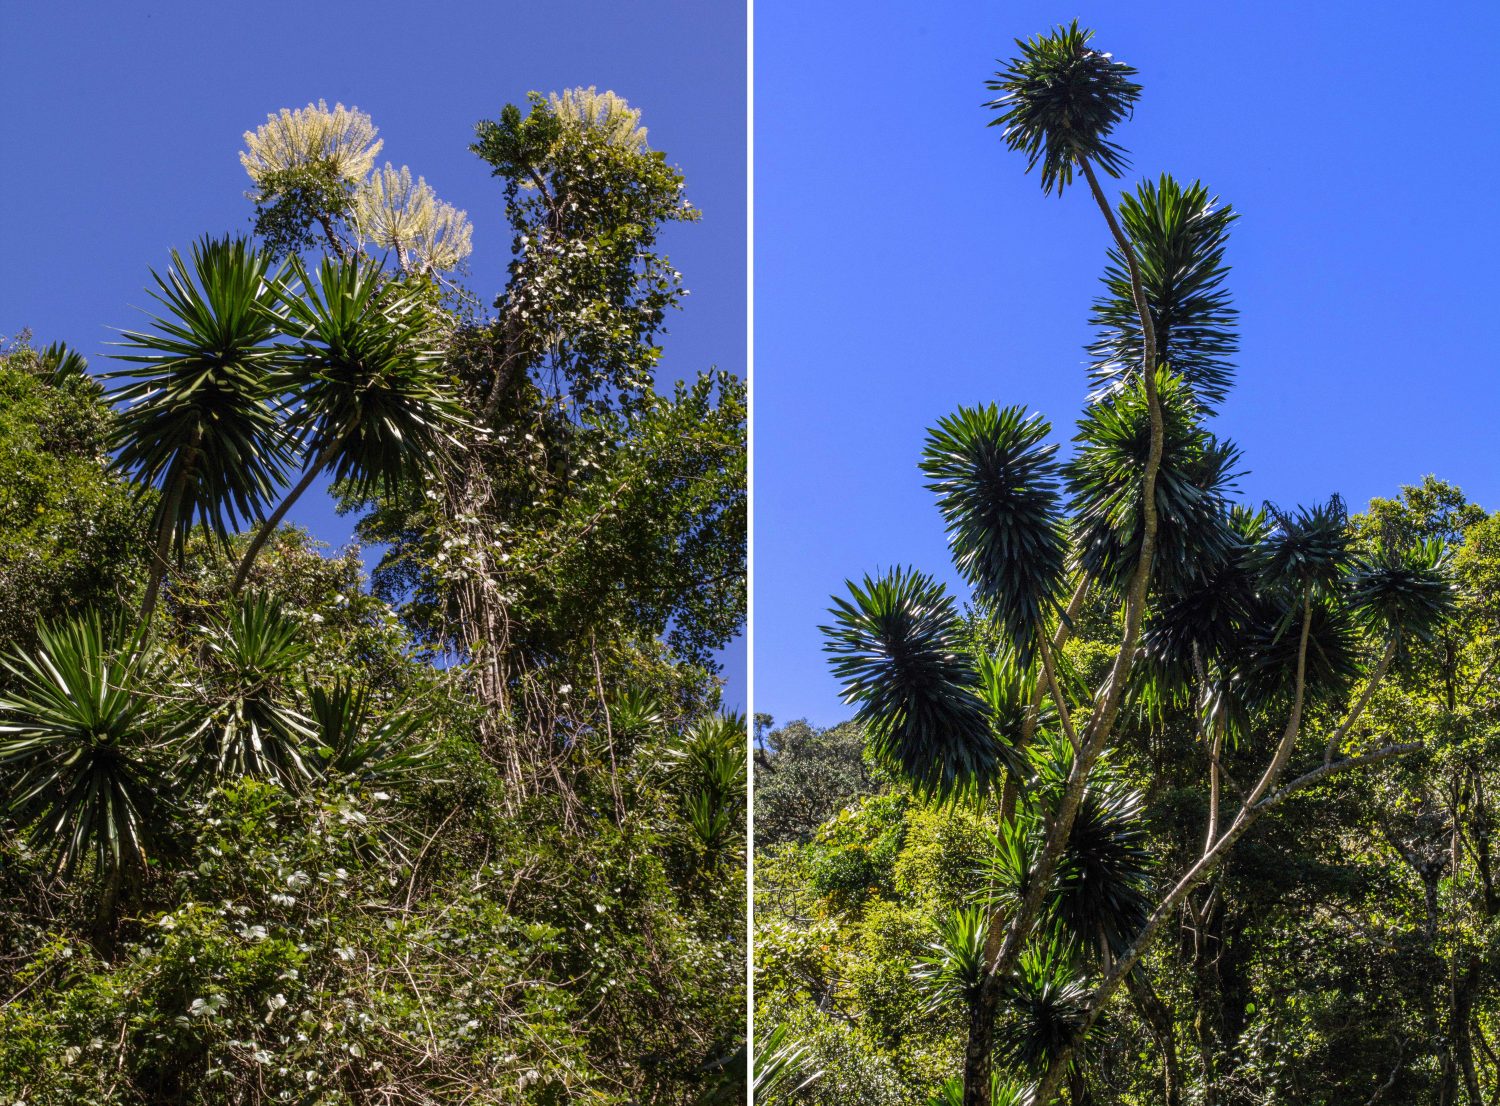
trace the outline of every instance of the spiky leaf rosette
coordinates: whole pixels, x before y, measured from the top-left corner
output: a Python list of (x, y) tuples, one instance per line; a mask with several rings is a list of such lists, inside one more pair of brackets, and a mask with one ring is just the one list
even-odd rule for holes
[(207, 661), (208, 689), (213, 704), (201, 728), (203, 743), (199, 753), (199, 766), (221, 779), (248, 777), (275, 780), (287, 786), (298, 786), (314, 774), (304, 755), (315, 734), (309, 722), (294, 706), (294, 685), (313, 646), (303, 638), (301, 627), (278, 603), (260, 594), (236, 602), (226, 616), (201, 628)]
[[(1049, 916), (1083, 949), (1097, 949), (1102, 939), (1113, 953), (1123, 950), (1145, 922), (1151, 906), (1152, 859), (1146, 833), (1141, 795), (1123, 782), (1105, 756), (1092, 769), (1048, 899)], [(1028, 751), (1034, 768), (1031, 790), (1043, 818), (1054, 808), (1064, 792), (1073, 761), (1073, 748), (1064, 736), (1045, 730)], [(1000, 887), (1017, 884), (1016, 868), (1039, 850), (1039, 840), (1018, 844), (1011, 833), (998, 838), (997, 863), (992, 874)], [(1032, 838), (1040, 834), (1042, 821), (1035, 817), (1016, 820)]]
[(1017, 808), (1015, 817), (1002, 821), (996, 830), (985, 832), (990, 847), (977, 866), (978, 886), (970, 899), (971, 904), (990, 910), (1001, 909), (1008, 914), (1025, 896), (1030, 886), (1041, 844), (1036, 811), (1030, 804)]
[(671, 771), (683, 778), (689, 787), (709, 789), (718, 795), (734, 796), (743, 791), (747, 772), (745, 751), (746, 739), (745, 720), (741, 714), (708, 714), (696, 720), (686, 728), (677, 743), (667, 750), (665, 757)]
[[(997, 1068), (991, 1068), (990, 1106), (1024, 1106), (1027, 1100), (1027, 1088), (1007, 1080)], [(927, 1106), (964, 1106), (964, 1087), (962, 1076), (954, 1076), (943, 1082), (935, 1092), (928, 1097)]]
[(1071, 1041), (1086, 1019), (1090, 989), (1079, 966), (1075, 948), (1061, 936), (1053, 932), (1033, 940), (1023, 949), (1006, 990), (1006, 1012), (995, 1033), (996, 1052), (1011, 1067), (1039, 1073)]
[(713, 865), (732, 847), (736, 849), (743, 839), (738, 836), (745, 805), (747, 731), (743, 715), (709, 715), (692, 722), (674, 746), (667, 751), (665, 759), (680, 788), (685, 819), (694, 836), (703, 848), (706, 861)]
[(423, 733), (434, 719), (431, 712), (407, 705), (377, 718), (370, 690), (341, 680), (329, 687), (314, 686), (309, 693), (310, 718), (313, 724), (313, 750), (308, 763), (321, 775), (351, 777), (366, 782), (390, 782), (415, 772), (432, 753)]
[(1267, 588), (1283, 590), (1299, 596), (1308, 591), (1325, 594), (1337, 591), (1352, 563), (1347, 512), (1341, 498), (1335, 494), (1325, 503), (1310, 507), (1299, 507), (1294, 514), (1287, 514), (1268, 504), (1267, 509), (1275, 523), (1265, 538), (1247, 553), (1247, 563)]
[(1119, 177), (1128, 164), (1123, 148), (1108, 139), (1116, 124), (1130, 114), (1142, 88), (1130, 80), (1137, 70), (1087, 46), (1094, 32), (1080, 27), (1075, 19), (1068, 27), (1058, 26), (1052, 33), (1015, 41), (1020, 53), (985, 84), (987, 89), (1000, 95), (985, 105), (1001, 113), (988, 125), (1002, 127), (1007, 148), (1026, 153), (1028, 173), (1041, 164), (1043, 192), (1062, 191), (1070, 182), (1080, 159), (1087, 159), (1112, 177)]
[[(1157, 591), (1185, 592), (1237, 553), (1238, 543), (1226, 520), (1240, 452), (1232, 443), (1220, 441), (1199, 425), (1197, 408), (1182, 379), (1159, 369), (1156, 382), (1164, 423), (1163, 453), (1156, 481), (1157, 537), (1151, 582)], [(1108, 400), (1089, 406), (1074, 437), (1081, 447), (1064, 469), (1071, 495), (1078, 560), (1086, 572), (1111, 593), (1126, 591), (1138, 563), (1143, 539), (1143, 479), (1151, 444), (1150, 411), (1143, 383), (1137, 380)]]
[(621, 754), (627, 754), (634, 749), (641, 739), (660, 728), (664, 722), (661, 704), (651, 691), (633, 686), (624, 688), (608, 704), (610, 732)]
[(937, 939), (927, 946), (927, 952), (920, 956), (913, 970), (913, 978), (926, 996), (928, 1012), (961, 1005), (973, 1001), (978, 994), (985, 975), (984, 950), (988, 935), (989, 912), (981, 907), (969, 906), (953, 910), (940, 922)]
[[(1199, 181), (1184, 187), (1167, 174), (1156, 183), (1145, 181), (1119, 202), (1120, 225), (1133, 245), (1153, 325), (1158, 361), (1183, 378), (1195, 400), (1210, 412), (1223, 402), (1233, 382), (1232, 357), (1238, 348), (1237, 313), (1223, 284), (1230, 268), (1223, 261), (1230, 225), (1237, 217), (1229, 206), (1220, 206)], [(1105, 295), (1096, 300), (1089, 321), (1099, 332), (1087, 351), (1093, 360), (1089, 373), (1098, 399), (1118, 390), (1127, 379), (1139, 373), (1143, 358), (1143, 341), (1126, 262), (1117, 247), (1110, 248), (1104, 277)]]
[[(462, 410), (430, 334), (432, 322), (422, 293), (385, 279), (378, 267), (357, 258), (341, 261), (325, 258), (319, 268), (318, 283), (288, 305), (293, 322), (301, 327), (301, 359), (290, 382), (300, 403), (291, 423), (311, 455), (328, 459), (335, 482), (346, 483), (352, 495), (363, 499), (377, 491), (389, 497), (402, 482), (433, 466), (436, 454), (464, 424)], [(299, 261), (293, 265), (305, 284), (308, 278)]]
[[(1284, 594), (1272, 593), (1263, 597), (1241, 636), (1241, 648), (1224, 660), (1226, 704), (1232, 723), (1243, 723), (1248, 713), (1270, 708), (1282, 710), (1294, 692), (1302, 619), (1302, 600)], [(1330, 701), (1342, 694), (1361, 673), (1358, 629), (1347, 607), (1334, 597), (1319, 597), (1312, 601), (1306, 665), (1305, 698), (1310, 702)]]
[(1061, 583), (1066, 562), (1066, 542), (1058, 505), (1056, 445), (1044, 443), (1051, 425), (1039, 416), (1027, 416), (1022, 407), (961, 408), (930, 430), (920, 465), (938, 499), (955, 565), (1026, 663)]
[(166, 800), (164, 748), (176, 736), (179, 719), (167, 694), (159, 652), (149, 646), (142, 629), (130, 630), (122, 620), (106, 621), (92, 613), (78, 619), (39, 627), (36, 650), (3, 657), (10, 684), (0, 695), (0, 763), (8, 812), (67, 873), (90, 856), (102, 871), (117, 872), (145, 864), (154, 811)]
[(65, 343), (51, 343), (39, 354), (38, 369), (46, 382), (54, 387), (82, 386), (97, 389), (97, 385), (88, 374), (88, 361)]
[(1423, 540), (1407, 550), (1388, 550), (1373, 558), (1358, 561), (1351, 576), (1349, 601), (1356, 618), (1372, 633), (1384, 637), (1430, 641), (1439, 627), (1454, 615), (1456, 596), (1449, 572), (1449, 552), (1440, 540)]
[(121, 408), (113, 436), (117, 466), (145, 488), (161, 488), (152, 529), (173, 525), (178, 549), (196, 523), (225, 540), (245, 521), (263, 518), (266, 505), (283, 483), (295, 450), (271, 403), (284, 350), (270, 343), (283, 333), (281, 273), (242, 239), (203, 240), (193, 246), (190, 266), (174, 251), (166, 276), (151, 272), (157, 286), (151, 294), (167, 308), (167, 315), (152, 318), (156, 333), (125, 331), (123, 346), (136, 352), (116, 356), (138, 366), (108, 374), (107, 378), (131, 381), (109, 396)]
[[(1020, 752), (1020, 740), (1028, 715), (1032, 713), (1036, 686), (1040, 673), (1038, 663), (1023, 664), (1014, 651), (1003, 646), (994, 652), (984, 649), (976, 652), (976, 666), (979, 677), (979, 693), (988, 707), (992, 728), (1005, 742), (1003, 750), (1008, 770), (1019, 778), (1026, 776), (1025, 759)], [(1039, 710), (1035, 724), (1040, 727), (1051, 727), (1057, 718), (1055, 705), (1049, 699)]]
[(1180, 705), (1198, 675), (1198, 665), (1209, 671), (1221, 657), (1237, 655), (1241, 633), (1257, 608), (1256, 576), (1245, 564), (1245, 554), (1266, 535), (1266, 521), (1263, 512), (1250, 512), (1236, 506), (1229, 512), (1228, 523), (1238, 549), (1185, 589), (1163, 597), (1157, 607), (1148, 612), (1142, 635), (1142, 663), (1137, 666), (1138, 692), (1144, 704), (1159, 711), (1172, 702)]
[(866, 577), (861, 585), (848, 582), (849, 598), (834, 597), (834, 625), (820, 627), (846, 702), (858, 705), (857, 719), (864, 727), (873, 753), (881, 763), (904, 778), (921, 796), (945, 800), (983, 793), (996, 786), (1003, 776), (1007, 751), (993, 731), (981, 696), (974, 662), (964, 650), (961, 627), (952, 602), (940, 583), (912, 569), (898, 569), (879, 578)]
[(1053, 916), (1086, 948), (1097, 948), (1101, 939), (1113, 954), (1121, 953), (1144, 925), (1151, 909), (1152, 859), (1146, 835), (1141, 796), (1105, 773), (1100, 779), (1091, 778), (1084, 795), (1057, 874), (1052, 903)]

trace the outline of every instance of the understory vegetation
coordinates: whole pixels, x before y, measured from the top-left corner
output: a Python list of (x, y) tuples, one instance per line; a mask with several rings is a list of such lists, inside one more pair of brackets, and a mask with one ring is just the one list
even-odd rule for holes
[[(1495, 866), (1500, 730), (1495, 658), (1500, 655), (1500, 517), (1467, 502), (1458, 488), (1430, 478), (1351, 519), (1352, 541), (1367, 550), (1389, 540), (1442, 539), (1452, 548), (1458, 615), (1432, 642), (1415, 643), (1374, 693), (1356, 731), (1362, 744), (1415, 745), (1402, 757), (1302, 790), (1248, 832), (1212, 876), (1179, 903), (1087, 1040), (1068, 1101), (1140, 1106), (1162, 1103), (1272, 1104), (1489, 1103), (1500, 1086), (1500, 931)], [(779, 1026), (798, 1049), (797, 1079), (761, 1101), (919, 1106), (956, 1091), (943, 1086), (962, 1065), (968, 1028), (941, 985), (983, 952), (974, 904), (987, 896), (1006, 828), (997, 806), (929, 802), (866, 754), (864, 727), (852, 721), (824, 730), (799, 721), (776, 728), (762, 716), (756, 749), (756, 1025)], [(1077, 894), (1115, 865), (1136, 876), (1136, 902), (1147, 904), (1201, 855), (1210, 808), (1208, 753), (1193, 712), (1180, 705), (1155, 714), (1142, 706), (1122, 719), (1104, 770), (1098, 826), (1077, 849)], [(1023, 1102), (1024, 1080), (1073, 1029), (1102, 970), (1055, 935), (1023, 961), (997, 1012), (996, 1053), (1020, 1084), (997, 1092), (994, 1103)], [(1118, 613), (1090, 601), (1057, 659), (1071, 680), (1101, 673), (1118, 638)], [(1236, 802), (1263, 763), (1265, 749), (1249, 735), (1219, 751), (1225, 797)], [(1369, 645), (1350, 629), (1326, 656), (1340, 665), (1335, 686), (1364, 690), (1348, 666)], [(1324, 738), (1339, 723), (1334, 699), (1324, 699), (1309, 718), (1309, 733)], [(1324, 746), (1310, 736), (1292, 763), (1293, 777), (1322, 767)], [(1102, 914), (1119, 903), (1103, 897), (1092, 909)], [(797, 1095), (785, 1091), (815, 1075)], [(1080, 921), (1060, 913), (1059, 928)]]
[[(408, 170), (374, 166), (380, 144), (370, 118), (338, 104), (282, 112), (245, 137), (254, 235), (204, 239), (150, 273), (155, 315), (125, 331), (117, 363), (98, 376), (69, 348), (13, 338), (0, 355), (0, 1102), (38, 1106), (109, 1104), (725, 1103), (744, 1100), (744, 846), (747, 736), (742, 718), (723, 712), (715, 654), (742, 628), (745, 584), (745, 388), (735, 375), (707, 370), (672, 385), (658, 374), (664, 321), (686, 293), (656, 239), (665, 224), (695, 220), (680, 174), (648, 143), (637, 112), (614, 94), (581, 89), (512, 106), (479, 126), (473, 151), (492, 167), (513, 253), (492, 307), (468, 290), (469, 221)], [(333, 551), (283, 518), (304, 492), (328, 484), (378, 560), (368, 573), (358, 548)]]
[(1295, 509), (1239, 502), (1240, 450), (1211, 427), (1232, 394), (1238, 338), (1225, 257), (1236, 213), (1200, 182), (1148, 178), (1112, 203), (1103, 188), (1129, 164), (1115, 134), (1141, 96), (1134, 68), (1097, 49), (1076, 23), (1026, 41), (990, 83), (995, 126), (1050, 193), (1084, 185), (1109, 234), (1108, 260), (1090, 317), (1089, 394), (1065, 460), (1048, 420), (1017, 405), (961, 408), (932, 427), (918, 463), (945, 526), (962, 604), (935, 575), (904, 567), (850, 581), (821, 630), (853, 719), (830, 729), (758, 720), (755, 1018), (761, 1046), (756, 1102), (909, 1106), (1183, 1106), (1368, 1106), (1375, 1103), (1487, 1106), (1500, 1094), (1500, 928), (1493, 853), (1500, 766), (1500, 520), (1432, 476), (1351, 517), (1339, 495)]

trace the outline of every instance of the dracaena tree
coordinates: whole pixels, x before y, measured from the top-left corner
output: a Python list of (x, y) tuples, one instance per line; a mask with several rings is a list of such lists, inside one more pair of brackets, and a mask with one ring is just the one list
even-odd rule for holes
[(304, 293), (286, 298), (287, 328), (298, 340), (284, 355), (285, 369), (280, 382), (286, 393), (287, 430), (306, 459), (301, 477), (257, 531), (242, 556), (232, 586), (241, 590), (258, 554), (292, 506), (320, 475), (329, 475), (359, 497), (393, 493), (400, 484), (430, 470), (439, 450), (456, 443), (452, 432), (464, 424), (462, 408), (444, 370), (441, 353), (433, 339), (434, 323), (421, 290), (390, 281), (379, 267), (361, 258), (323, 259), (315, 287), (299, 258), (291, 264)]
[(124, 883), (143, 872), (152, 842), (161, 825), (160, 808), (171, 801), (165, 777), (170, 764), (169, 747), (181, 728), (181, 716), (162, 680), (162, 658), (140, 629), (132, 629), (124, 618), (107, 619), (95, 613), (59, 625), (39, 627), (36, 649), (10, 655), (0, 661), (9, 676), (0, 699), (0, 771), (4, 771), (6, 815), (35, 829), (34, 841), (60, 874), (69, 875), (90, 864), (104, 881), (97, 912), (101, 929), (110, 923)]
[(110, 397), (121, 409), (113, 431), (117, 466), (133, 479), (140, 493), (157, 492), (149, 525), (154, 541), (140, 619), (149, 621), (174, 549), (179, 553), (195, 525), (226, 539), (244, 522), (261, 518), (293, 461), (296, 446), (277, 407), (280, 352), (274, 342), (282, 334), (283, 271), (243, 240), (204, 240), (195, 245), (187, 262), (175, 251), (165, 276), (153, 272), (153, 296), (167, 309), (153, 318), (151, 331), (125, 331), (121, 359), (133, 365), (112, 375), (125, 382)]
[(303, 627), (271, 600), (257, 596), (233, 603), (229, 611), (191, 632), (185, 652), (120, 613), (108, 618), (96, 612), (39, 626), (37, 646), (0, 653), (0, 813), (21, 831), (58, 876), (96, 881), (96, 938), (104, 951), (110, 949), (119, 907), (141, 883), (151, 860), (170, 847), (185, 800), (234, 781), (260, 778), (300, 791), (332, 778), (387, 782), (416, 770), (427, 755), (431, 711), (410, 703), (377, 705), (369, 688), (342, 680), (327, 686), (308, 671), (313, 646)]
[[(1019, 406), (962, 408), (932, 429), (920, 463), (945, 522), (956, 571), (970, 588), (971, 620), (935, 578), (908, 568), (865, 579), (834, 600), (826, 647), (877, 759), (934, 803), (996, 803), (1001, 827), (969, 905), (935, 923), (934, 949), (916, 968), (938, 1008), (953, 1008), (967, 1020), (961, 1102), (1051, 1104), (1066, 1084), (1074, 1104), (1087, 1097), (1089, 1038), (1123, 982), (1141, 983), (1141, 957), (1168, 919), (1257, 821), (1292, 795), (1340, 773), (1413, 752), (1417, 745), (1361, 736), (1353, 728), (1405, 643), (1431, 636), (1453, 607), (1444, 551), (1431, 542), (1356, 557), (1342, 501), (1252, 512), (1232, 503), (1239, 451), (1204, 426), (1231, 390), (1236, 342), (1224, 260), (1232, 214), (1202, 186), (1162, 177), (1111, 205), (1100, 178), (1123, 175), (1127, 156), (1113, 136), (1141, 93), (1132, 68), (1091, 47), (1092, 34), (1075, 23), (1027, 41), (989, 84), (1004, 140), (1059, 196), (1081, 177), (1105, 220), (1111, 241), (1090, 351), (1093, 392), (1078, 424), (1073, 457), (1060, 461), (1049, 422)], [(1150, 717), (1171, 703), (1195, 717), (1209, 810), (1199, 853), (1180, 873), (1161, 871), (1145, 848), (1144, 804), (1111, 767), (1110, 747), (1125, 718)], [(1087, 603), (1113, 611), (1119, 638), (1098, 687), (1086, 686), (1064, 650)], [(1220, 755), (1226, 743), (1259, 752), (1264, 768), (1226, 801)]]
[[(246, 523), (259, 523), (239, 562), (231, 589), (241, 591), (265, 542), (318, 476), (329, 476), (360, 496), (386, 492), (430, 469), (465, 420), (435, 340), (430, 298), (420, 283), (397, 280), (363, 255), (322, 261), (315, 283), (300, 258), (281, 266), (243, 240), (203, 240), (194, 247), (188, 264), (175, 251), (166, 276), (154, 274), (156, 297), (167, 309), (150, 331), (126, 331), (121, 358), (134, 366), (110, 375), (124, 382), (109, 397), (121, 408), (114, 435), (117, 465), (144, 495), (156, 492), (149, 523), (153, 546), (141, 617), (149, 621), (173, 555), (196, 527), (225, 543)], [(271, 509), (299, 462), (302, 475)]]

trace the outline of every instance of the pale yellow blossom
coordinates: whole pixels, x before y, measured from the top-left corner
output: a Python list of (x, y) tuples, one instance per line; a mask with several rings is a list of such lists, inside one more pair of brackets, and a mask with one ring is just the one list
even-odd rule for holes
[(464, 212), (438, 200), (432, 188), (420, 176), (413, 181), (410, 169), (404, 166), (397, 170), (388, 164), (363, 183), (355, 196), (351, 224), (361, 241), (395, 251), (402, 269), (445, 270), (455, 268), (471, 251), (472, 228)]
[(600, 131), (609, 144), (639, 153), (646, 150), (647, 130), (639, 125), (641, 111), (631, 108), (625, 100), (611, 91), (599, 92), (593, 85), (586, 89), (576, 88), (549, 95), (554, 114), (562, 120), (579, 124)]
[(369, 115), (344, 107), (340, 102), (331, 111), (322, 99), (316, 104), (294, 111), (284, 108), (256, 130), (243, 135), (247, 147), (240, 155), (240, 160), (253, 181), (260, 184), (268, 174), (306, 167), (321, 166), (331, 169), (336, 176), (352, 183), (359, 183), (372, 170), (375, 158), (383, 144)]

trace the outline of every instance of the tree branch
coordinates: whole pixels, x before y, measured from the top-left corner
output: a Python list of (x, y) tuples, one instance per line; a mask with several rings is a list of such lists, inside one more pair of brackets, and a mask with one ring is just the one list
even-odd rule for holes
[(1361, 755), (1322, 765), (1298, 777), (1249, 808), (1179, 880), (1172, 890), (1158, 905), (1136, 938), (1098, 985), (1089, 1003), (1089, 1012), (1080, 1028), (1054, 1058), (1030, 1100), (1031, 1106), (1043, 1106), (1058, 1089), (1074, 1053), (1124, 979), (1139, 961), (1162, 926), (1183, 899), (1202, 882), (1254, 823), (1289, 797), (1339, 773), (1379, 763), (1421, 750), (1424, 746), (1419, 742), (1390, 744)]
[(1344, 737), (1350, 728), (1361, 715), (1387, 671), (1395, 655), (1399, 639), (1393, 636), (1387, 643), (1375, 668), (1368, 679), (1365, 687), (1343, 723), (1331, 734), (1325, 750), (1324, 763), (1331, 763)]
[(1140, 317), (1143, 339), (1142, 372), (1150, 416), (1150, 445), (1142, 479), (1142, 536), (1138, 563), (1127, 594), (1121, 646), (1104, 684), (1095, 695), (1096, 706), (1090, 717), (1044, 843), (1030, 886), (1011, 920), (1003, 943), (991, 966), (986, 983), (991, 988), (1010, 973), (1036, 920), (1074, 824), (1089, 774), (1110, 735), (1123, 700), (1141, 632), (1157, 540), (1156, 484), (1163, 452), (1164, 422), (1155, 382), (1156, 345), (1154, 327), (1133, 246), (1120, 227), (1087, 158), (1075, 152), (1076, 160), (1128, 266), (1134, 302)]

